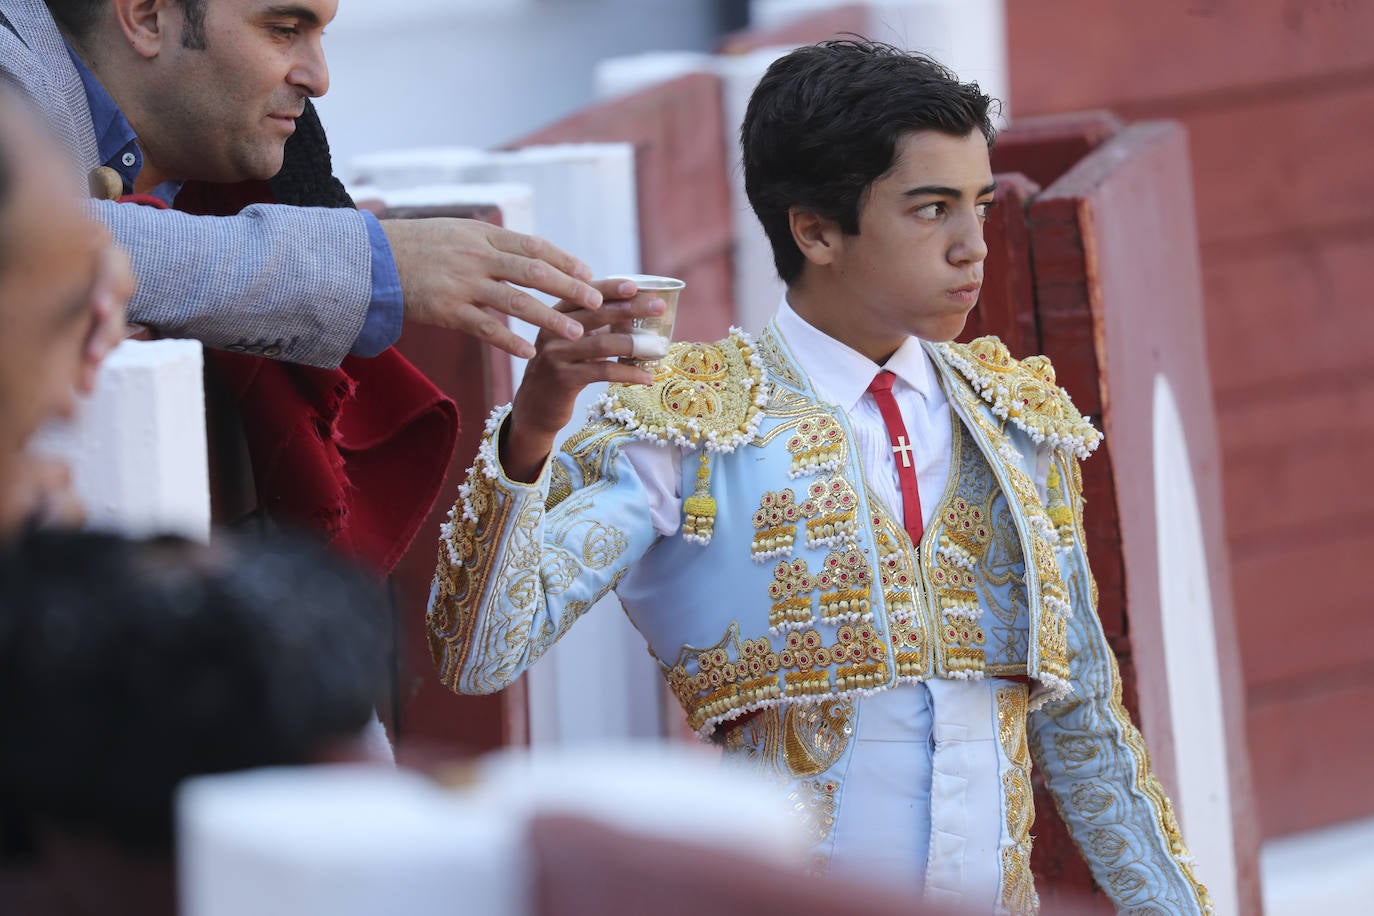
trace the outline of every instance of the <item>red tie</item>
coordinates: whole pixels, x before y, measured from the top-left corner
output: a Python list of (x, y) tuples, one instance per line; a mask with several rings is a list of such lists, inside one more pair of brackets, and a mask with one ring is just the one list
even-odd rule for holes
[(923, 531), (923, 518), (912, 455), (913, 449), (897, 404), (891, 392), (895, 377), (892, 372), (883, 370), (876, 375), (867, 390), (873, 396), (882, 415), (889, 434), (897, 467), (902, 496), (905, 527), (914, 546), (919, 546)]

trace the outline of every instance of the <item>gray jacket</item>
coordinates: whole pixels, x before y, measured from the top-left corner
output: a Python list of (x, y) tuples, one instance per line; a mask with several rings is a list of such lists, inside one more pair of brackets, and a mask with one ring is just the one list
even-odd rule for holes
[[(356, 341), (365, 319), (372, 291), (370, 241), (363, 217), (354, 210), (256, 205), (231, 218), (204, 217), (92, 200), (93, 213), (131, 253), (139, 286), (129, 308), (130, 320), (152, 326), (165, 336), (197, 338), (212, 347), (237, 349), (317, 366), (336, 367)], [(99, 164), (97, 144), (84, 86), (52, 17), (42, 0), (0, 0), (0, 80), (11, 82), (36, 104), (74, 160), (73, 181), (85, 193), (87, 172)]]

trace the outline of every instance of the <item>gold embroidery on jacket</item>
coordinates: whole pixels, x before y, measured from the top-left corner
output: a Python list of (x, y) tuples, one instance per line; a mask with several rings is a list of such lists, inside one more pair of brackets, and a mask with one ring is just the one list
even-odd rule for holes
[(807, 833), (816, 842), (823, 842), (830, 834), (835, 822), (837, 807), (836, 794), (840, 786), (835, 780), (823, 779), (802, 781), (788, 796), (794, 810), (802, 819)]
[(678, 343), (671, 346), (649, 386), (614, 384), (595, 402), (594, 411), (639, 438), (680, 447), (704, 446), (713, 451), (730, 452), (752, 440), (762, 418), (761, 405), (767, 403), (769, 385), (760, 359), (754, 352), (752, 339), (742, 331), (733, 328), (729, 337), (714, 343)]
[(1037, 443), (1048, 442), (1053, 448), (1065, 448), (1085, 458), (1101, 441), (1101, 435), (1077, 410), (1067, 392), (1058, 386), (1052, 364), (1044, 356), (1033, 356), (1019, 362), (1011, 357), (1005, 345), (997, 338), (988, 336), (977, 339), (967, 344), (943, 344), (939, 346), (949, 363), (964, 376), (997, 416), (1021, 428)]
[[(674, 666), (664, 666), (665, 679), (687, 714), (689, 726), (704, 738), (722, 721), (787, 698), (806, 697), (877, 687), (889, 682), (888, 651), (885, 638), (871, 623), (861, 623), (836, 627), (833, 641), (828, 644), (817, 629), (790, 630), (777, 651), (768, 637), (739, 641), (737, 625), (733, 624), (719, 643), (706, 649), (684, 649)], [(687, 669), (692, 660), (697, 664), (694, 674)]]
[(848, 699), (838, 698), (821, 703), (789, 705), (784, 711), (782, 745), (783, 759), (790, 776), (806, 778), (818, 776), (831, 768), (842, 756), (853, 733), (854, 703)]
[(726, 757), (734, 763), (743, 763), (766, 777), (781, 777), (780, 764), (782, 738), (781, 711), (779, 707), (774, 706), (759, 710), (751, 715), (723, 723), (717, 735)]
[(831, 552), (825, 559), (823, 567), (813, 578), (819, 597), (820, 615), (823, 621), (829, 623), (864, 621), (872, 619), (870, 599), (871, 570), (861, 551), (852, 549)]
[(1058, 543), (1057, 549), (1062, 551), (1072, 549), (1074, 545), (1074, 522), (1073, 513), (1064, 496), (1062, 478), (1057, 461), (1052, 461), (1047, 480), (1048, 505), (1047, 510), (1051, 523), (1054, 527)]
[(943, 618), (942, 629), (945, 670), (951, 674), (981, 672), (985, 665), (986, 634), (980, 622), (981, 613), (974, 572), (991, 542), (991, 531), (983, 508), (957, 496), (943, 506), (939, 521), (939, 546), (927, 564), (935, 602)]
[(901, 540), (892, 532), (882, 526), (882, 519), (875, 514), (874, 523), (878, 530), (874, 538), (879, 557), (880, 584), (883, 590), (885, 604), (889, 618), (908, 619), (915, 613), (915, 590), (917, 586), (917, 578), (908, 559), (909, 554)]
[(530, 664), (542, 657), (553, 645), (563, 638), (572, 626), (579, 619), (599, 601), (616, 588), (628, 573), (628, 567), (620, 570), (588, 600), (575, 600), (567, 603), (560, 623), (555, 627), (551, 620), (546, 620), (539, 632), (529, 643), (528, 660)]
[(483, 660), (482, 666), (473, 672), (473, 683), (477, 689), (489, 692), (507, 685), (520, 667), (530, 635), (527, 623), (534, 614), (540, 591), (537, 575), (542, 553), (538, 533), (544, 517), (543, 502), (534, 501), (518, 512), (506, 531), (501, 567), (490, 589), (491, 596), (506, 595), (508, 604), (493, 599), (486, 608), (487, 621), (482, 629), (474, 634), (474, 656)]
[(779, 379), (797, 391), (805, 387), (797, 369), (792, 362), (785, 354), (785, 348), (770, 324), (760, 335), (757, 342), (758, 352), (770, 376)]
[[(559, 449), (571, 458), (577, 466), (582, 478), (578, 491), (583, 491), (603, 480), (607, 449), (615, 442), (629, 437), (629, 433), (617, 424), (608, 420), (600, 420), (589, 424), (569, 437)], [(551, 482), (550, 497), (554, 496), (554, 488)], [(555, 473), (560, 467), (555, 463)]]
[(1031, 528), (1028, 537), (1032, 555), (1027, 558), (1028, 573), (1032, 568), (1040, 587), (1040, 611), (1037, 630), (1038, 674), (1064, 682), (1070, 678), (1070, 671), (1067, 644), (1067, 620), (1072, 614), (1068, 591), (1064, 583), (1055, 551), (1060, 542), (1060, 537), (1040, 496), (1029, 476), (1017, 466), (1009, 463), (1006, 470), (1014, 495)]
[(572, 494), (573, 490), (570, 474), (564, 465), (559, 462), (554, 461), (550, 470), (550, 483), (548, 495), (545, 502), (545, 511), (551, 511)]
[(623, 532), (616, 528), (596, 523), (591, 526), (583, 545), (583, 560), (589, 570), (601, 570), (609, 567), (624, 554), (628, 547), (628, 541)]
[(795, 493), (789, 487), (778, 491), (765, 492), (761, 500), (760, 508), (755, 512), (752, 520), (755, 531), (751, 546), (751, 554), (755, 560), (761, 561), (778, 556), (787, 556), (792, 553), (796, 536), (796, 526), (801, 517), (801, 507), (796, 501)]
[(512, 507), (510, 500), (494, 500), (484, 488), (474, 500), (478, 513), (478, 521), (472, 525), (455, 526), (449, 539), (440, 543), (436, 564), (437, 593), (426, 616), (428, 643), (442, 682), (451, 689), (457, 690), (458, 682), (471, 651), (475, 626), (479, 615), (472, 597), (483, 594), (494, 569), (500, 546), (500, 537)]
[(923, 679), (927, 673), (926, 661), (928, 652), (926, 641), (926, 630), (923, 622), (914, 618), (903, 620), (890, 620), (895, 654), (896, 671), (899, 678), (914, 679)]
[(818, 410), (813, 414), (802, 419), (796, 425), (796, 432), (788, 439), (786, 446), (792, 457), (791, 476), (795, 477), (814, 474), (824, 471), (834, 471), (840, 467), (844, 458), (845, 444), (845, 435), (838, 421), (826, 412)]
[(1034, 821), (1034, 806), (1030, 778), (1030, 757), (1027, 743), (1026, 720), (1028, 709), (1027, 691), (1023, 685), (999, 689), (996, 694), (998, 732), (1002, 750), (1011, 765), (1002, 778), (1006, 807), (1007, 844), (1002, 849), (1002, 907), (1009, 913), (1018, 915), (1038, 913), (1039, 904), (1030, 867), (1032, 839), (1030, 832)]
[(808, 548), (831, 547), (854, 543), (856, 539), (858, 498), (850, 484), (841, 475), (819, 478), (808, 487), (807, 499), (801, 506), (801, 514), (806, 518), (807, 544)]
[(768, 589), (772, 601), (769, 617), (770, 631), (775, 632), (788, 628), (809, 626), (814, 623), (811, 596), (816, 587), (815, 579), (809, 572), (805, 559), (796, 559), (791, 561), (782, 560), (774, 567), (774, 578)]
[[(1193, 872), (1193, 858), (1183, 841), (1183, 835), (1168, 796), (1150, 764), (1150, 754), (1145, 745), (1145, 740), (1121, 701), (1121, 671), (1114, 653), (1106, 646), (1107, 675), (1110, 679), (1110, 692), (1107, 708), (1121, 734), (1121, 738), (1135, 762), (1135, 789), (1150, 801), (1161, 833), (1169, 847), (1169, 851), (1192, 890), (1203, 913), (1213, 912), (1211, 896)], [(1076, 460), (1065, 459), (1072, 471), (1073, 527), (1078, 545), (1087, 544), (1083, 528), (1083, 475)], [(1092, 612), (1096, 618), (1096, 583), (1090, 572), (1087, 579), (1091, 589)], [(1106, 837), (1095, 842), (1108, 843)]]

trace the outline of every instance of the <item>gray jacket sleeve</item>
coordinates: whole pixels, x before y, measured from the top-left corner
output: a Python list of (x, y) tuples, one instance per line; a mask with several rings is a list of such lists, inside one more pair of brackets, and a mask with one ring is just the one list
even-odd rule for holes
[[(205, 217), (106, 202), (92, 202), (93, 212), (131, 253), (139, 286), (129, 309), (131, 320), (155, 327), (162, 335), (198, 338), (213, 347), (232, 349), (324, 367), (335, 367), (353, 346), (364, 323), (371, 297), (371, 252), (369, 236), (362, 216), (354, 211), (264, 205), (251, 207), (236, 217)], [(86, 172), (97, 164), (97, 144), (83, 86), (58, 29), (42, 0), (0, 0), (0, 83), (11, 83), (36, 104), (73, 160), (73, 186), (84, 188)]]
[(139, 287), (129, 306), (130, 320), (152, 326), (163, 336), (196, 338), (215, 348), (236, 350), (323, 367), (336, 367), (357, 340), (371, 299), (371, 246), (363, 216), (353, 210), (256, 205), (233, 217), (208, 217), (94, 200), (92, 210), (131, 253)]

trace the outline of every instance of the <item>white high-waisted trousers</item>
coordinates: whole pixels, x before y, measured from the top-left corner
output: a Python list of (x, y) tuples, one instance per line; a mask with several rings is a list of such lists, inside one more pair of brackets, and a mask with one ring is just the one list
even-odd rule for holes
[(830, 868), (833, 873), (886, 882), (924, 895), (929, 902), (991, 913), (998, 903), (999, 849), (1003, 830), (1002, 791), (999, 766), (996, 691), (1008, 683), (992, 678), (980, 680), (935, 680), (919, 685), (906, 685), (857, 701), (853, 752), (837, 803)]

